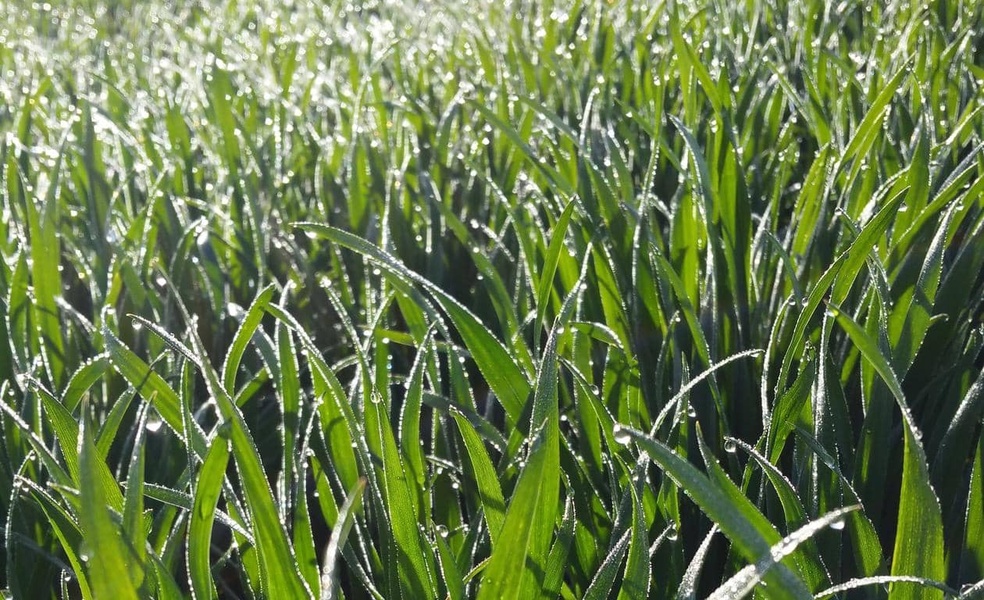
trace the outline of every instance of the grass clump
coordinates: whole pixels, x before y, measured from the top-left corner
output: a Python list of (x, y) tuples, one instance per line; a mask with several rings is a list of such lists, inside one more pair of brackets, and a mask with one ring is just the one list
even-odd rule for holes
[(631, 598), (979, 597), (984, 587), (984, 115), (984, 6), (974, 2), (694, 2), (275, 2), (267, 0), (27, 3), (0, 4), (0, 516), (4, 525), (1, 584), (10, 597)]

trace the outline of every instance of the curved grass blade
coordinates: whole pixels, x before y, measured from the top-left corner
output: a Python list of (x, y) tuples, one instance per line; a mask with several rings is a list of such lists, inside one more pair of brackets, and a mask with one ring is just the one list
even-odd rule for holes
[(420, 285), (430, 293), (453, 322), (476, 364), (499, 400), (513, 423), (517, 421), (530, 393), (531, 387), (525, 374), (503, 345), (479, 320), (475, 315), (449, 294), (428, 280), (410, 270), (394, 257), (359, 237), (331, 226), (309, 223), (296, 223), (295, 227), (327, 238), (366, 257), (381, 268), (396, 288), (407, 293), (411, 292), (413, 283)]
[[(206, 446), (204, 438), (198, 428), (192, 427), (190, 435), (186, 436), (179, 397), (163, 378), (119, 340), (105, 325), (102, 333), (113, 364), (120, 373), (158, 412), (171, 429), (191, 446), (199, 456), (204, 455)], [(156, 329), (157, 325), (143, 321)]]
[(451, 413), (456, 423), (467, 453), (475, 478), (478, 491), (490, 537), (491, 544), (494, 552), (497, 546), (505, 518), (505, 503), (499, 481), (497, 477), (494, 465), (488, 455), (481, 437), (475, 430), (470, 421), (460, 411), (452, 409)]
[[(630, 481), (629, 486), (632, 502), (631, 525), (630, 529), (631, 537), (620, 591), (618, 596), (620, 600), (624, 599), (641, 600), (648, 598), (651, 584), (651, 567), (649, 557), (648, 527), (641, 497), (643, 485)], [(639, 482), (643, 481), (644, 471), (637, 473), (640, 477)]]
[(553, 536), (560, 479), (558, 385), (558, 344), (581, 291), (591, 254), (590, 245), (585, 255), (580, 278), (564, 302), (546, 343), (539, 367), (533, 401), (530, 434), (532, 448), (507, 509), (500, 538), (503, 542), (492, 554), (479, 591), (479, 599), (498, 598), (514, 599), (535, 597), (542, 592), (544, 572), (547, 565), (550, 540)]
[(222, 382), (226, 390), (231, 394), (235, 394), (235, 383), (236, 377), (242, 357), (249, 343), (261, 322), (267, 306), (270, 302), (275, 291), (275, 287), (271, 284), (259, 292), (247, 311), (230, 345), (222, 366)]
[[(546, 415), (539, 428), (533, 434), (532, 448), (507, 509), (500, 536), (501, 542), (493, 553), (484, 572), (478, 596), (479, 600), (494, 599), (516, 600), (538, 596), (541, 584), (531, 566), (542, 574), (545, 564), (554, 525), (559, 478), (559, 446), (557, 417), (555, 413)], [(549, 341), (545, 356), (554, 360)]]
[(979, 578), (984, 585), (984, 435), (978, 441), (976, 452), (974, 456), (967, 503), (965, 522), (964, 547), (961, 553), (961, 574), (964, 579), (972, 581)]
[[(737, 550), (748, 560), (757, 561), (771, 552), (771, 545), (779, 541), (778, 533), (770, 543), (741, 510), (736, 510), (731, 497), (720, 490), (708, 477), (662, 442), (634, 429), (618, 425), (614, 434), (616, 440), (623, 443), (634, 441), (697, 505), (721, 530), (734, 544)], [(803, 582), (786, 565), (780, 564), (765, 574), (764, 580), (768, 583), (765, 593), (771, 598), (812, 598), (811, 594)]]
[(31, 277), (33, 288), (33, 309), (43, 349), (43, 356), (51, 378), (51, 383), (56, 390), (61, 388), (65, 373), (65, 345), (56, 298), (61, 295), (61, 277), (59, 267), (61, 256), (61, 237), (59, 233), (59, 206), (61, 202), (59, 196), (61, 167), (68, 138), (67, 131), (52, 171), (52, 178), (48, 183), (44, 199), (39, 211), (33, 199), (25, 202), (26, 213), (30, 235)]
[(807, 301), (795, 323), (792, 338), (784, 355), (777, 380), (785, 383), (793, 360), (799, 355), (799, 350), (803, 345), (807, 329), (816, 311), (829, 291), (830, 302), (836, 305), (846, 298), (856, 278), (869, 256), (871, 250), (893, 221), (899, 207), (905, 198), (905, 190), (899, 192), (880, 209), (863, 228), (847, 250), (832, 263), (819, 278), (807, 295)]
[(108, 353), (102, 353), (92, 358), (76, 370), (69, 380), (61, 397), (61, 403), (70, 412), (74, 412), (85, 393), (89, 391), (91, 387), (101, 380), (111, 365)]
[(957, 600), (979, 600), (984, 597), (984, 579), (976, 583), (961, 589), (961, 593)]
[[(883, 586), (895, 584), (907, 584), (904, 586), (911, 589), (914, 597), (919, 597), (920, 593), (939, 592), (939, 596), (958, 597), (958, 592), (941, 582), (916, 576), (896, 575), (894, 576), (876, 576), (853, 579), (841, 584), (829, 588), (820, 592), (814, 596), (815, 600), (820, 600), (847, 591), (872, 586)], [(902, 586), (892, 585), (893, 589)]]
[[(42, 401), (45, 416), (54, 431), (59, 443), (65, 466), (77, 485), (81, 485), (82, 474), (79, 462), (78, 447), (79, 432), (80, 426), (75, 419), (40, 383), (35, 381), (34, 386)], [(124, 499), (116, 479), (103, 460), (96, 460), (91, 466), (91, 471), (87, 476), (95, 478), (99, 485), (104, 498), (113, 510), (123, 511)]]
[(437, 551), (438, 565), (441, 571), (442, 579), (444, 584), (447, 589), (447, 600), (463, 600), (465, 597), (465, 583), (459, 570), (452, 551), (447, 541), (442, 534), (434, 535), (434, 540)]
[(432, 357), (433, 339), (435, 329), (433, 325), (428, 328), (421, 343), (405, 385), (406, 392), (399, 421), (399, 436), (400, 448), (405, 460), (405, 467), (416, 483), (415, 487), (418, 495), (418, 504), (422, 504), (421, 496), (426, 488), (426, 472), (424, 462), (424, 452), (421, 442), (421, 414), (423, 391), (423, 382), (425, 371)]
[[(416, 505), (414, 485), (409, 479), (387, 415), (384, 402), (375, 398), (380, 393), (373, 389), (374, 399), (365, 405), (364, 412), (367, 432), (375, 433), (381, 446), (382, 462), (380, 473), (384, 499), (389, 519), (389, 526), (392, 533), (395, 556), (399, 577), (400, 593), (413, 597), (432, 597), (436, 595), (436, 568), (432, 549), (423, 538), (418, 522), (419, 509)], [(385, 364), (377, 364), (377, 369), (385, 369)], [(392, 569), (394, 564), (386, 567)]]
[(569, 496), (567, 500), (565, 510), (557, 536), (548, 556), (544, 579), (542, 598), (556, 598), (560, 596), (564, 573), (577, 526), (575, 508), (573, 498)]
[[(146, 443), (146, 423), (148, 406), (145, 404), (137, 420), (132, 454), (127, 474), (125, 494), (122, 506), (122, 531), (138, 564), (150, 566), (144, 527), (144, 498)], [(147, 568), (147, 577), (140, 590), (142, 596), (148, 595), (149, 591), (157, 587), (156, 569)]]
[(766, 573), (780, 563), (785, 557), (789, 556), (802, 544), (825, 528), (843, 526), (843, 520), (845, 515), (861, 507), (852, 506), (833, 511), (805, 525), (786, 537), (779, 543), (773, 546), (769, 554), (754, 564), (746, 566), (733, 576), (708, 597), (708, 600), (739, 600), (749, 594), (763, 579)]
[(275, 498), (262, 465), (259, 452), (242, 414), (222, 385), (216, 373), (209, 363), (205, 352), (194, 328), (190, 328), (190, 339), (193, 350), (186, 347), (154, 323), (140, 319), (146, 327), (160, 337), (173, 348), (186, 355), (202, 374), (209, 392), (217, 403), (232, 444), (232, 452), (237, 466), (253, 528), (253, 534), (262, 572), (261, 588), (271, 594), (286, 594), (292, 597), (307, 597), (310, 593), (298, 569), (296, 560), (286, 533), (286, 524), (280, 520)]
[(48, 523), (59, 541), (72, 568), (82, 596), (85, 600), (89, 600), (93, 598), (88, 576), (84, 567), (85, 565), (81, 556), (85, 550), (83, 533), (71, 514), (45, 490), (26, 477), (19, 477), (19, 482), (28, 490), (48, 519)]

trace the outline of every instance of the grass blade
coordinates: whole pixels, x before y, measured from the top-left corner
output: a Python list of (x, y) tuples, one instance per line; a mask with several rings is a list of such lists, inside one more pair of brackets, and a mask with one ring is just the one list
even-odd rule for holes
[(206, 599), (215, 598), (217, 594), (212, 579), (210, 565), (210, 553), (214, 516), (221, 493), (229, 456), (229, 443), (227, 438), (220, 434), (211, 443), (200, 470), (194, 488), (194, 497), (188, 530), (187, 547), (189, 582), (196, 598)]
[(825, 528), (843, 526), (843, 519), (846, 514), (859, 508), (857, 505), (834, 511), (805, 525), (786, 537), (779, 543), (773, 546), (768, 556), (764, 557), (757, 562), (744, 568), (733, 576), (708, 597), (708, 600), (739, 600), (747, 596), (763, 579), (766, 572), (777, 565), (786, 557), (790, 555), (802, 544)]
[[(889, 387), (902, 413), (904, 440), (903, 469), (897, 528), (892, 564), (892, 576), (909, 576), (941, 581), (946, 577), (943, 546), (943, 527), (939, 502), (930, 482), (926, 456), (916, 426), (893, 368), (864, 329), (842, 311), (832, 308), (838, 322), (847, 332), (851, 339)], [(938, 593), (907, 586), (892, 586), (892, 598), (941, 597)]]

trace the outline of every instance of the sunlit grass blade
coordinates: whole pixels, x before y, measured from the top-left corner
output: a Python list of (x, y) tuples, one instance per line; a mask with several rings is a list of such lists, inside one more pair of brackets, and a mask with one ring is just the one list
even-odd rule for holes
[(877, 586), (883, 590), (890, 585), (894, 589), (906, 587), (914, 597), (918, 597), (922, 594), (930, 593), (946, 597), (958, 597), (958, 592), (941, 582), (916, 576), (894, 575), (892, 576), (876, 576), (853, 579), (822, 591), (813, 597), (817, 600), (830, 597), (851, 590)]
[(677, 600), (691, 600), (696, 598), (697, 589), (705, 562), (713, 540), (715, 535), (719, 532), (717, 526), (713, 526), (707, 534), (695, 553), (682, 577), (676, 596)]
[(603, 600), (609, 596), (611, 590), (627, 551), (631, 540), (631, 531), (627, 531), (614, 544), (610, 549), (600, 567), (594, 576), (583, 597), (584, 600)]
[(190, 338), (194, 349), (187, 348), (153, 323), (145, 322), (145, 326), (152, 330), (173, 348), (188, 356), (204, 377), (208, 391), (216, 401), (229, 433), (233, 454), (238, 470), (251, 520), (262, 572), (264, 587), (270, 590), (282, 590), (286, 593), (305, 595), (310, 593), (301, 577), (285, 529), (286, 525), (280, 520), (273, 492), (264, 472), (258, 450), (242, 414), (221, 384), (215, 371), (202, 357), (201, 343), (193, 332)]
[(361, 506), (362, 496), (366, 483), (366, 479), (360, 479), (358, 483), (351, 491), (339, 511), (338, 518), (324, 553), (322, 561), (321, 590), (321, 600), (331, 600), (337, 598), (340, 581), (337, 575), (342, 548), (344, 547)]
[[(113, 364), (123, 377), (127, 379), (147, 401), (152, 404), (171, 429), (184, 439), (185, 435), (178, 395), (159, 374), (154, 371), (119, 340), (108, 328), (104, 328), (103, 335)], [(204, 450), (204, 440), (196, 437), (197, 430), (193, 429), (190, 438), (192, 448)]]
[(506, 507), (501, 488), (494, 466), (484, 446), (482, 439), (465, 416), (455, 411), (451, 413), (456, 423), (466, 449), (482, 506), (493, 550), (497, 547), (505, 516)]
[(529, 454), (507, 508), (501, 534), (502, 543), (494, 550), (483, 576), (478, 598), (520, 598), (538, 595), (543, 588), (543, 578), (556, 518), (560, 479), (558, 392), (558, 346), (572, 315), (590, 259), (590, 246), (583, 263), (581, 277), (565, 300), (548, 338), (539, 366), (531, 411), (530, 446)]
[(306, 223), (296, 225), (301, 229), (320, 235), (349, 248), (372, 260), (383, 269), (399, 289), (409, 292), (412, 282), (423, 286), (435, 299), (447, 313), (461, 335), (474, 360), (513, 422), (517, 420), (531, 388), (526, 376), (502, 344), (471, 312), (443, 290), (409, 270), (396, 259), (364, 240), (344, 231), (327, 226)]
[[(724, 493), (705, 475), (663, 443), (639, 431), (618, 425), (615, 437), (617, 441), (634, 442), (669, 476), (676, 482), (708, 517), (732, 540), (739, 552), (749, 560), (756, 561), (769, 554), (772, 544), (779, 541), (778, 536), (770, 543), (740, 510), (735, 510), (730, 497)], [(808, 598), (812, 596), (801, 579), (781, 563), (767, 572), (764, 579), (769, 585), (767, 594), (778, 598)]]
[(769, 555), (739, 571), (709, 596), (709, 600), (722, 600), (729, 599), (738, 600), (748, 595), (762, 580), (766, 572), (777, 565), (787, 556), (791, 555), (798, 547), (820, 531), (828, 527), (843, 527), (844, 515), (860, 507), (853, 506), (831, 512), (818, 519), (810, 522), (784, 538), (781, 542), (773, 546)]
[(536, 302), (537, 316), (534, 326), (534, 341), (538, 341), (545, 314), (550, 303), (550, 299), (554, 285), (554, 279), (561, 250), (563, 249), (568, 227), (575, 209), (575, 201), (570, 201), (554, 225), (553, 232), (545, 255), (543, 267), (540, 276)]
[[(943, 546), (943, 527), (939, 501), (930, 482), (926, 457), (917, 428), (894, 370), (875, 342), (855, 321), (841, 311), (832, 308), (839, 323), (889, 387), (902, 413), (904, 443), (903, 468), (897, 530), (894, 548), (891, 575), (896, 576), (913, 576), (942, 582), (946, 577)], [(913, 586), (892, 586), (892, 598), (916, 598)], [(921, 597), (939, 596), (923, 589), (917, 594)]]
[(225, 388), (231, 395), (235, 393), (236, 376), (244, 353), (256, 330), (260, 325), (266, 307), (271, 300), (275, 291), (272, 285), (262, 289), (248, 309), (224, 358), (222, 369), (223, 376), (222, 381)]
[(229, 440), (220, 433), (212, 441), (198, 474), (194, 489), (194, 498), (188, 530), (187, 555), (189, 581), (196, 598), (208, 599), (216, 597), (216, 589), (211, 577), (210, 560), (211, 541), (215, 510), (222, 492), (222, 487), (229, 455)]
[(69, 412), (73, 412), (78, 406), (82, 398), (89, 390), (94, 385), (102, 379), (110, 366), (110, 361), (107, 354), (100, 354), (86, 362), (71, 376), (61, 397), (61, 403)]
[(94, 598), (116, 598), (136, 600), (139, 596), (138, 590), (144, 579), (144, 566), (137, 561), (137, 557), (127, 550), (123, 542), (126, 538), (118, 525), (113, 520), (104, 490), (100, 484), (99, 464), (103, 462), (97, 453), (88, 427), (83, 423), (79, 432), (79, 455), (81, 486), (80, 524), (85, 536), (85, 543), (88, 547), (79, 554), (87, 562)]

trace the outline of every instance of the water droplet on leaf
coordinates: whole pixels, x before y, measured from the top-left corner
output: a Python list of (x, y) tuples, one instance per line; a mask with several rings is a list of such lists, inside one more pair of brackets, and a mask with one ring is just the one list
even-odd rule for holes
[(624, 427), (619, 424), (615, 424), (613, 431), (613, 437), (616, 443), (627, 445), (631, 440), (631, 435)]

